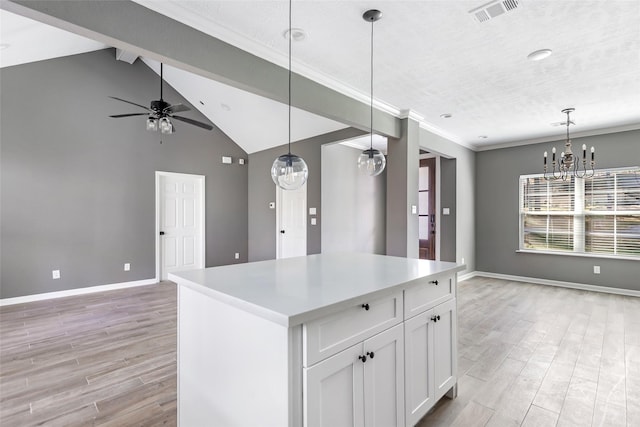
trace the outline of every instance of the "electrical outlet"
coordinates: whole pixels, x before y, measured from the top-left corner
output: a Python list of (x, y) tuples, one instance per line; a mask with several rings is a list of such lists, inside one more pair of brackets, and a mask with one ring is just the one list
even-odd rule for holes
[(60, 270), (53, 270), (52, 273), (52, 278), (55, 279), (60, 279), (61, 275), (60, 274)]
[(130, 267), (130, 263), (125, 263), (124, 266), (124, 271), (130, 271), (131, 265)]
[(416, 205), (412, 205), (411, 208), (411, 213), (413, 214), (417, 214), (417, 207)]
[(239, 253), (235, 253), (235, 259), (239, 259), (240, 258), (240, 254)]
[(594, 274), (600, 274), (600, 266), (594, 266), (593, 269)]

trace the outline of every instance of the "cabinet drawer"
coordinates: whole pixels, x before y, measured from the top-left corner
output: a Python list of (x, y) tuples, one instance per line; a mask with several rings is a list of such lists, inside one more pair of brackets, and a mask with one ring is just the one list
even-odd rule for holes
[(404, 293), (404, 318), (408, 319), (454, 297), (455, 297), (456, 282), (456, 278), (455, 274), (445, 274), (423, 279), (407, 288)]
[(312, 365), (402, 321), (403, 306), (402, 291), (393, 295), (371, 301), (365, 301), (341, 311), (304, 324), (303, 329), (303, 363), (305, 367)]

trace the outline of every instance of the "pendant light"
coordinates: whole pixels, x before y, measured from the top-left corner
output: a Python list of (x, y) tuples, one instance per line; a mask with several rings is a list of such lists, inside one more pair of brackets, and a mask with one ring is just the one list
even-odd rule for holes
[(287, 34), (289, 59), (288, 68), (288, 153), (280, 156), (274, 161), (271, 170), (271, 177), (275, 184), (284, 190), (294, 190), (298, 189), (304, 185), (308, 177), (308, 168), (306, 163), (302, 158), (291, 153), (291, 77), (292, 73), (291, 69), (292, 33), (291, 15), (292, 7), (292, 0), (289, 0), (289, 30)]
[(368, 22), (371, 22), (371, 83), (370, 126), (370, 148), (362, 152), (358, 159), (358, 169), (369, 176), (376, 176), (383, 172), (386, 165), (386, 157), (378, 150), (373, 148), (373, 53), (374, 31), (374, 23), (382, 17), (382, 12), (378, 10), (373, 9), (366, 11), (363, 15), (363, 19)]

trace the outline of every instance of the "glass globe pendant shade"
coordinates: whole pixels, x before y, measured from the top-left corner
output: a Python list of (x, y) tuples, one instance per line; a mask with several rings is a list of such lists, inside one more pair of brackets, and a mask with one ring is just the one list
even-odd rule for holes
[(308, 168), (306, 162), (300, 157), (289, 153), (278, 157), (274, 162), (271, 169), (271, 177), (276, 185), (285, 190), (296, 190), (303, 186), (308, 177)]
[(159, 121), (159, 126), (162, 134), (169, 134), (173, 133), (173, 126), (169, 119), (166, 117), (162, 117)]
[(146, 129), (150, 131), (157, 131), (158, 129), (158, 124), (157, 120), (153, 117), (149, 117), (147, 120)]
[(358, 159), (358, 167), (360, 171), (369, 176), (376, 176), (380, 174), (385, 169), (386, 163), (386, 158), (379, 150), (375, 149), (367, 149), (362, 152)]

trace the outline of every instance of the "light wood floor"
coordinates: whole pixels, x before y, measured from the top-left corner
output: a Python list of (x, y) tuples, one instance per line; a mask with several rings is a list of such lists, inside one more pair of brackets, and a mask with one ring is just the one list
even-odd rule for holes
[(176, 287), (172, 282), (156, 285), (0, 307), (0, 423), (3, 427), (16, 426), (137, 426), (176, 425)]
[[(442, 399), (419, 426), (472, 426), (640, 426), (640, 299), (482, 278), (475, 278), (459, 284), (459, 394), (456, 400)], [(176, 292), (173, 283), (163, 284), (5, 307), (0, 308), (0, 422), (2, 426), (99, 426), (176, 425)]]

